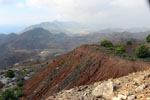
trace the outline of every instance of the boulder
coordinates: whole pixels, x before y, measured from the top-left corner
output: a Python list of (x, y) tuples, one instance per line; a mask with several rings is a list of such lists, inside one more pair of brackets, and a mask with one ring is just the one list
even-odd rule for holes
[(92, 94), (96, 97), (101, 97), (107, 99), (111, 99), (113, 97), (114, 93), (114, 86), (112, 81), (106, 81), (96, 87), (92, 92)]

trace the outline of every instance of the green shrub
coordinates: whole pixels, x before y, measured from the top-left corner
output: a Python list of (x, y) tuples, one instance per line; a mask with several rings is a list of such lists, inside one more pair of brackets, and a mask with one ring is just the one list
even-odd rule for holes
[(20, 88), (18, 88), (16, 92), (17, 97), (22, 97), (23, 96), (22, 89)]
[(3, 91), (0, 97), (0, 100), (18, 100), (16, 96), (13, 91), (7, 89), (6, 91), (5, 89), (4, 93)]
[(146, 38), (146, 42), (150, 42), (150, 36), (149, 34)]
[(25, 74), (30, 74), (30, 71), (29, 70), (25, 70)]
[(26, 69), (27, 68), (23, 68), (21, 69), (25, 71)]
[(23, 82), (19, 81), (18, 80), (17, 85), (18, 87), (22, 87), (23, 86)]
[(113, 47), (113, 45), (111, 41), (105, 40), (101, 42), (101, 46), (106, 47)]
[(13, 86), (12, 91), (16, 91), (18, 88), (19, 87), (14, 87)]
[(115, 53), (118, 54), (122, 54), (126, 51), (124, 46), (122, 45), (115, 48)]
[(132, 41), (128, 40), (126, 43), (126, 45), (132, 45)]
[(96, 50), (101, 50), (98, 48), (96, 48)]
[(139, 58), (145, 58), (150, 57), (150, 54), (149, 47), (147, 47), (147, 46), (143, 44), (144, 45), (139, 46), (135, 53), (137, 54), (135, 55)]
[(15, 74), (13, 70), (8, 70), (5, 75), (5, 77), (7, 77), (11, 78), (15, 77)]
[(116, 48), (113, 47), (109, 47), (109, 50), (114, 50)]
[(18, 96), (18, 98), (23, 96), (22, 89), (22, 88), (18, 86), (13, 88), (12, 87), (13, 94), (14, 92), (17, 98)]

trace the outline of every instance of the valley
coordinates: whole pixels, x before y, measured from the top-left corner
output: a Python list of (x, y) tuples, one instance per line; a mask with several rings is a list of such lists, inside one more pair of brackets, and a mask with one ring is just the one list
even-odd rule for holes
[[(44, 27), (48, 24), (47, 28), (51, 27), (49, 23), (40, 25), (30, 26), (33, 28), (28, 28), (24, 30), (21, 34), (17, 34), (13, 33), (7, 35), (1, 34), (0, 37), (0, 50), (1, 54), (0, 63), (1, 74), (0, 78), (1, 94), (6, 94), (10, 92), (16, 96), (14, 100), (20, 99), (21, 100), (45, 100), (52, 97), (58, 93), (58, 95), (62, 91), (82, 86), (92, 85), (97, 82), (102, 82), (111, 79), (117, 79), (125, 76), (131, 73), (148, 70), (150, 67), (149, 51), (147, 51), (145, 55), (137, 54), (145, 50), (149, 50), (150, 45), (147, 39), (150, 31), (133, 33), (125, 31), (116, 32), (112, 32), (104, 33), (108, 31), (92, 32), (94, 33), (83, 35), (70, 35), (61, 30), (63, 32), (56, 32), (48, 30)], [(12, 78), (10, 77), (6, 77), (6, 73), (11, 70), (16, 75)], [(18, 84), (23, 84), (19, 87)], [(61, 100), (66, 100), (65, 98)]]

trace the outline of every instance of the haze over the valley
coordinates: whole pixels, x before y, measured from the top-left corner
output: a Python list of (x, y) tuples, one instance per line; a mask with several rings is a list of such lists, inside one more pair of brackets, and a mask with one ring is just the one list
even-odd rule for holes
[(147, 0), (0, 0), (0, 33), (8, 33), (15, 32), (17, 33), (21, 31), (28, 26), (38, 24), (42, 22), (51, 22), (55, 20), (66, 22), (76, 22), (88, 27), (88, 28), (96, 30), (99, 30), (107, 28), (126, 28), (124, 29), (137, 28), (148, 29), (150, 25), (150, 17), (149, 8), (147, 4)]

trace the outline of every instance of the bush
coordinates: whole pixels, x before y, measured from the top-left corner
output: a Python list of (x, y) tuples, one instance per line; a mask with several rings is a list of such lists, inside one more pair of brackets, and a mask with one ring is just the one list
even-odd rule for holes
[(29, 70), (25, 70), (25, 74), (30, 74), (30, 71)]
[(3, 91), (0, 97), (0, 100), (18, 100), (13, 91), (7, 89), (6, 91), (5, 89), (4, 93)]
[(113, 45), (111, 41), (105, 40), (101, 42), (101, 46), (106, 47), (113, 47)]
[(150, 42), (150, 36), (149, 34), (146, 38), (146, 42)]
[(113, 47), (109, 47), (109, 50), (114, 50), (116, 48)]
[(16, 92), (17, 97), (22, 97), (23, 96), (22, 89), (20, 88), (18, 88)]
[(11, 78), (15, 77), (14, 71), (12, 70), (8, 70), (5, 75), (5, 77), (7, 77)]
[(132, 41), (128, 40), (126, 44), (127, 45), (132, 45)]
[(126, 51), (124, 46), (122, 45), (118, 46), (115, 48), (115, 53), (117, 54), (121, 54), (125, 52)]
[(139, 48), (135, 51), (137, 52), (135, 52), (137, 57), (140, 58), (145, 58), (150, 57), (150, 54), (149, 47), (146, 46), (146, 45), (143, 45), (139, 46)]
[(96, 50), (101, 50), (98, 48), (96, 48)]
[(19, 81), (18, 80), (17, 85), (18, 87), (22, 87), (23, 86), (23, 82)]

